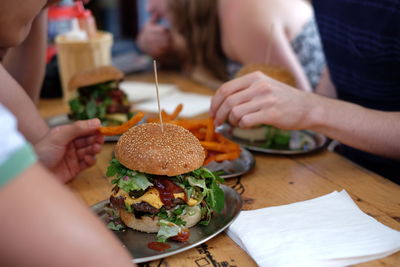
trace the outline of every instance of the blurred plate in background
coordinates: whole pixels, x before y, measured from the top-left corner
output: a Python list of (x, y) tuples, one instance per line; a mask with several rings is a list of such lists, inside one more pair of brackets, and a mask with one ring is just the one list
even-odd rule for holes
[(289, 155), (296, 155), (309, 153), (314, 152), (323, 148), (327, 143), (327, 138), (322, 134), (307, 130), (290, 131), (291, 136), (290, 143), (290, 147), (295, 147), (294, 149), (288, 148), (290, 149), (265, 148), (266, 141), (251, 141), (239, 138), (232, 135), (232, 127), (227, 124), (223, 124), (217, 128), (217, 132), (221, 133), (223, 135), (234, 142), (239, 144), (252, 151), (260, 152), (272, 154)]

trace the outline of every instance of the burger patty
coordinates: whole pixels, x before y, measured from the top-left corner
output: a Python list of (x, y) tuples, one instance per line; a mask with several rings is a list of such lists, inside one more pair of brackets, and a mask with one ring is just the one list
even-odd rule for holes
[[(140, 213), (145, 213), (156, 214), (160, 212), (160, 209), (158, 209), (147, 203), (142, 201), (143, 202), (137, 203), (132, 205), (132, 208), (136, 211)], [(113, 206), (117, 208), (125, 208), (125, 206), (124, 197), (120, 196), (118, 197), (110, 196), (110, 201)], [(177, 198), (172, 200), (170, 205), (165, 205), (165, 208), (168, 210), (173, 208), (179, 205), (187, 203), (181, 198)]]
[(160, 210), (152, 206), (146, 202), (142, 202), (134, 204), (133, 203), (132, 207), (135, 211), (148, 213), (153, 214), (157, 214)]
[(178, 205), (187, 203), (182, 199), (180, 198), (176, 198), (174, 199), (173, 199), (171, 204), (169, 205), (165, 205), (165, 208), (168, 210), (173, 208), (177, 206)]
[(111, 196), (110, 199), (110, 203), (111, 203), (113, 207), (118, 208), (124, 208), (125, 204), (124, 203), (124, 197), (121, 196), (117, 197)]

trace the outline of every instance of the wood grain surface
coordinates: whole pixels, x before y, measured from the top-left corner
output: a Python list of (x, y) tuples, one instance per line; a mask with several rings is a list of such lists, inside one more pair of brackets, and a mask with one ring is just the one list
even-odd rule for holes
[[(382, 223), (396, 230), (400, 230), (400, 186), (364, 169), (335, 153), (327, 151), (321, 151), (316, 153), (299, 156), (276, 156), (259, 153), (255, 153), (256, 165), (252, 171), (241, 177), (227, 179), (226, 184), (234, 188), (242, 197), (244, 201), (243, 210), (249, 210), (292, 203), (318, 197), (336, 190), (345, 189), (362, 210)], [(223, 233), (204, 244), (182, 253), (157, 261), (141, 264), (141, 266), (232, 266), (256, 266), (254, 261), (224, 233)], [(106, 143), (98, 156), (96, 165), (82, 173), (68, 185), (75, 194), (88, 206), (92, 205), (109, 197), (111, 186), (109, 181), (104, 174), (112, 154), (114, 143)], [(160, 73), (159, 78), (160, 83), (173, 83), (177, 85), (184, 91), (208, 94), (213, 94), (213, 92), (174, 73)], [(68, 107), (59, 99), (53, 100), (40, 100), (39, 109), (43, 117), (50, 117), (68, 112)], [(357, 265), (355, 266), (400, 266), (400, 252), (386, 258)], [(154, 78), (149, 74), (129, 76), (126, 80), (153, 82)]]

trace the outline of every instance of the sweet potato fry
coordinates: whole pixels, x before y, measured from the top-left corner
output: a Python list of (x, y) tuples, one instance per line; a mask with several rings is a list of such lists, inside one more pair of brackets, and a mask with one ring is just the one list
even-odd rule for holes
[(226, 146), (226, 145), (213, 141), (202, 141), (200, 142), (205, 149), (213, 151), (222, 152), (229, 152), (229, 147)]
[(201, 131), (204, 129), (200, 129), (192, 131), (191, 131), (193, 135), (194, 135), (200, 140), (204, 140), (206, 135), (205, 131)]
[(208, 165), (210, 162), (215, 161), (216, 161), (216, 157), (217, 155), (215, 154), (213, 155), (208, 155), (205, 160), (203, 164), (204, 165)]
[(139, 121), (143, 119), (145, 113), (139, 112), (135, 114), (130, 120), (123, 124), (118, 126), (102, 127), (99, 130), (99, 132), (103, 135), (109, 136), (118, 135), (122, 134), (127, 131), (132, 127), (138, 123)]
[(226, 160), (232, 160), (237, 159), (240, 155), (240, 151), (236, 151), (232, 152), (220, 154), (217, 154), (215, 157), (215, 161), (220, 162)]
[[(162, 110), (161, 113), (161, 117), (162, 115), (163, 122), (167, 122), (171, 120), (170, 117), (165, 110)], [(157, 122), (161, 122), (159, 120), (159, 118)]]
[(169, 116), (170, 120), (175, 120), (179, 115), (183, 108), (183, 104), (179, 104), (175, 109), (173, 113)]
[(209, 118), (207, 124), (207, 129), (205, 139), (205, 141), (212, 141), (214, 136), (215, 131), (214, 122), (212, 118)]
[(181, 126), (190, 131), (193, 131), (202, 128), (206, 127), (207, 123), (207, 119), (203, 120), (199, 120), (191, 119), (190, 120), (186, 119), (187, 120), (178, 120), (170, 121), (170, 123), (175, 124)]

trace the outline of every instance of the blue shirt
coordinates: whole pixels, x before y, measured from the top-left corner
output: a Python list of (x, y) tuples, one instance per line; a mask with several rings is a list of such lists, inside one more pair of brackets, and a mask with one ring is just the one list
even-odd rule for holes
[[(400, 111), (400, 0), (314, 0), (313, 4), (326, 58), (332, 81), (336, 88), (339, 99), (354, 103), (368, 108), (386, 111)], [(352, 160), (395, 181), (400, 182), (400, 162), (376, 156), (344, 146), (341, 151)]]

